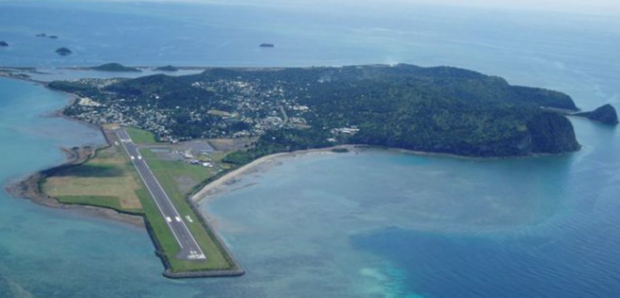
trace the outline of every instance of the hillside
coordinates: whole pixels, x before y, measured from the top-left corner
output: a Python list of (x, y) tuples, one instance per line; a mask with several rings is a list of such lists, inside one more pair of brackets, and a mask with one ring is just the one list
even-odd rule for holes
[(260, 136), (259, 140), (250, 151), (237, 154), (238, 159), (249, 159), (269, 153), (350, 143), (376, 145), (471, 156), (520, 156), (536, 153), (558, 153), (579, 150), (571, 123), (564, 116), (540, 109), (541, 106), (571, 110), (577, 110), (570, 96), (555, 91), (510, 85), (504, 79), (467, 70), (449, 67), (424, 68), (411, 65), (373, 65), (368, 66), (270, 69), (210, 69), (200, 74), (177, 77), (158, 75), (132, 79), (119, 79), (111, 81), (53, 82), (51, 87), (90, 97), (98, 102), (99, 106), (72, 105), (64, 113), (76, 118), (94, 123), (120, 122), (152, 131), (162, 140), (182, 140), (194, 138)]

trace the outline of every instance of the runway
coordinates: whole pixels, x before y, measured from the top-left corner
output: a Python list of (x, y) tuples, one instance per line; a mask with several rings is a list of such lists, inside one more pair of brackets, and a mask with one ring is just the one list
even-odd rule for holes
[(142, 157), (138, 149), (125, 129), (120, 128), (114, 131), (119, 139), (122, 146), (129, 156), (138, 173), (156, 204), (160, 212), (178, 243), (180, 247), (180, 253), (176, 256), (178, 259), (195, 260), (206, 260), (206, 257), (193, 235), (190, 231), (185, 221), (189, 221), (190, 225), (194, 222), (189, 214), (180, 214), (151, 170), (146, 162)]

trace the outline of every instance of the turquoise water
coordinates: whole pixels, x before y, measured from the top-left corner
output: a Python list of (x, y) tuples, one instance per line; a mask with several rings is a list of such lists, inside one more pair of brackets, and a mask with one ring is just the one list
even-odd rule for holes
[[(143, 230), (103, 220), (86, 218), (70, 211), (49, 209), (0, 193), (0, 297), (26, 296), (45, 297), (566, 297), (620, 297), (619, 227), (620, 137), (617, 130), (579, 119), (572, 119), (583, 151), (571, 155), (510, 160), (479, 161), (417, 156), (381, 151), (339, 155), (316, 155), (292, 158), (264, 173), (247, 177), (238, 186), (248, 186), (225, 194), (203, 207), (217, 223), (222, 235), (248, 273), (244, 278), (172, 281), (161, 277), (162, 266), (153, 253), (153, 246)], [(590, 109), (608, 102), (620, 107), (620, 87), (616, 82), (620, 67), (620, 22), (616, 19), (574, 15), (455, 9), (426, 6), (379, 7), (322, 5), (297, 7), (261, 6), (141, 4), (53, 1), (42, 3), (0, 2), (0, 38), (12, 44), (8, 49), (0, 49), (0, 65), (52, 67), (90, 65), (114, 61), (132, 65), (300, 66), (406, 62), (424, 65), (455, 65), (505, 77), (512, 83), (553, 88), (571, 94), (581, 108)], [(0, 181), (14, 181), (33, 171), (59, 163), (64, 159), (57, 147), (103, 142), (96, 131), (70, 121), (45, 116), (66, 104), (68, 98), (29, 83), (0, 79)], [(52, 52), (61, 45), (74, 49), (76, 54), (62, 59)], [(60, 40), (38, 39), (33, 36), (41, 32), (60, 35)], [(256, 48), (263, 41), (277, 44), (272, 52)]]
[[(291, 158), (265, 173), (253, 175), (239, 182), (239, 189), (226, 194), (203, 208), (217, 217), (222, 232), (250, 272), (272, 270), (283, 284), (275, 291), (269, 287), (266, 296), (295, 295), (300, 290), (319, 296), (359, 296), (363, 294), (396, 297), (415, 295), (426, 297), (614, 297), (620, 294), (620, 261), (617, 257), (620, 243), (619, 194), (618, 152), (620, 141), (615, 131), (584, 121), (574, 121), (579, 135), (592, 134), (606, 140), (581, 138), (586, 150), (574, 155), (499, 161), (477, 161), (416, 156), (379, 151), (340, 155), (319, 155)], [(330, 284), (334, 282), (342, 286), (335, 288), (316, 288), (316, 284)]]

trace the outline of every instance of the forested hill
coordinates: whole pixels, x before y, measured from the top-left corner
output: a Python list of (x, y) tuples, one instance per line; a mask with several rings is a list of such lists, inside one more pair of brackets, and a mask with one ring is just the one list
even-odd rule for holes
[(237, 156), (241, 161), (278, 151), (312, 148), (344, 143), (367, 144), (472, 156), (520, 156), (535, 153), (559, 153), (579, 150), (571, 124), (564, 116), (539, 108), (546, 107), (577, 110), (570, 96), (555, 91), (509, 85), (504, 79), (452, 67), (423, 68), (411, 65), (372, 65), (367, 66), (266, 69), (211, 69), (197, 75), (170, 77), (161, 75), (110, 82), (53, 82), (51, 87), (91, 97), (100, 105), (95, 107), (76, 104), (68, 108), (66, 113), (80, 119), (96, 123), (109, 122), (120, 117), (127, 125), (134, 125), (153, 131), (162, 139), (183, 139), (203, 137), (227, 137), (260, 136), (254, 148)]

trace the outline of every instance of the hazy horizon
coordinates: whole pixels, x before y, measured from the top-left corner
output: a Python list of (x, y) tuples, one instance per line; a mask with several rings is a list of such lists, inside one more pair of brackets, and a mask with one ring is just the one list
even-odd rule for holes
[[(620, 15), (620, 1), (612, 0), (594, 0), (585, 2), (578, 0), (546, 0), (542, 1), (530, 0), (510, 0), (504, 1), (482, 0), (471, 0), (466, 2), (455, 0), (386, 0), (382, 1), (372, 0), (340, 0), (336, 1), (312, 0), (299, 0), (287, 1), (279, 0), (263, 1), (259, 2), (246, 0), (51, 0), (49, 1), (78, 2), (163, 2), (185, 3), (208, 4), (231, 5), (266, 6), (285, 6), (290, 8), (295, 6), (312, 7), (322, 6), (320, 1), (324, 1), (326, 5), (367, 6), (371, 6), (379, 8), (387, 8), (405, 5), (424, 5), (500, 9), (533, 11), (603, 15), (609, 16)], [(0, 2), (15, 2), (8, 0), (0, 0)], [(35, 2), (35, 0), (26, 0), (22, 2)]]

